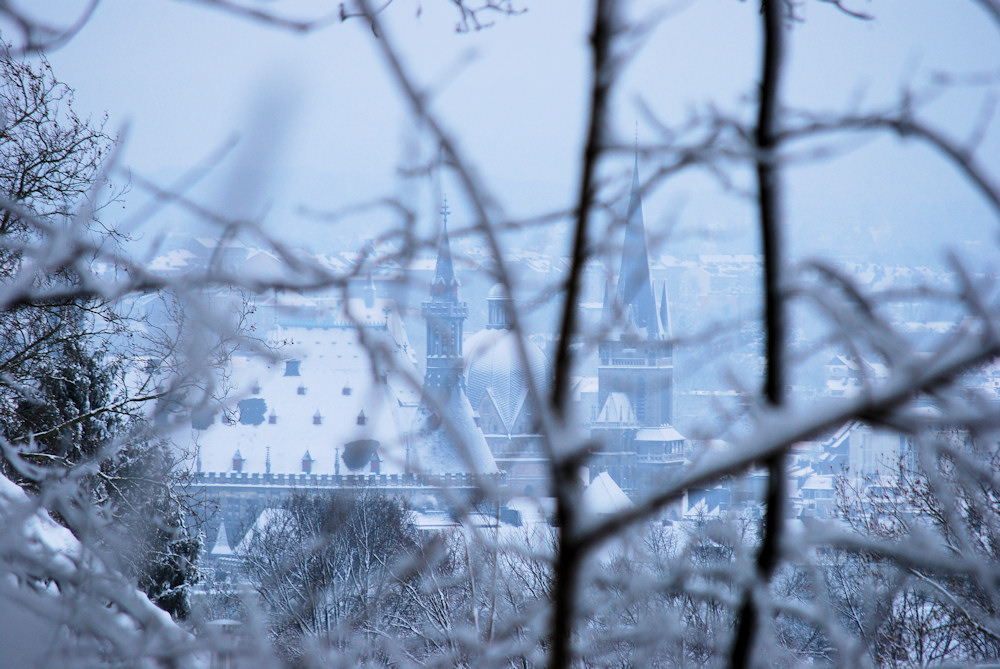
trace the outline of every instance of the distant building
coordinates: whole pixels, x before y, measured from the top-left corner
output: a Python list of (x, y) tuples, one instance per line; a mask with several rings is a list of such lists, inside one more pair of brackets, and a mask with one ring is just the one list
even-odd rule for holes
[(428, 499), (447, 487), (450, 495), (476, 495), (498, 482), (501, 473), (477, 425), (465, 391), (462, 350), (462, 326), (468, 307), (459, 301), (446, 230), (441, 239), (430, 300), (424, 303), (428, 345), (425, 381), (422, 390), (412, 387), (417, 367), (394, 301), (379, 296), (371, 278), (349, 299), (293, 297), (294, 307), (274, 307), (277, 325), (268, 338), (281, 345), (282, 359), (268, 361), (258, 356), (233, 358), (227, 375), (239, 399), (235, 411), (197, 412), (190, 431), (194, 483), (204, 490), (207, 505), (218, 506), (231, 542), (237, 540), (263, 509), (276, 506), (293, 490), (318, 491), (375, 486), (386, 493)]
[(855, 395), (865, 387), (871, 384), (884, 381), (889, 375), (888, 367), (881, 363), (873, 363), (857, 356), (850, 356), (835, 355), (828, 359), (824, 366), (826, 381), (822, 394), (831, 397), (850, 397)]
[[(256, 357), (235, 357), (227, 373), (239, 398), (234, 411), (196, 412), (189, 438), (194, 457), (194, 482), (203, 487), (209, 500), (218, 504), (232, 539), (260, 509), (275, 503), (293, 489), (378, 485), (398, 492), (430, 482), (411, 476), (406, 464), (410, 443), (409, 428), (421, 396), (405, 378), (415, 373), (415, 367), (404, 347), (405, 337), (391, 302), (369, 296), (348, 299), (342, 306), (355, 319), (326, 317), (314, 328), (297, 318), (292, 325), (280, 325), (269, 333), (270, 340), (281, 343), (285, 359), (269, 361)], [(393, 358), (375, 366), (359, 337), (359, 333), (384, 345)]]
[(422, 398), (413, 422), (413, 446), (409, 463), (411, 469), (420, 473), (446, 472), (476, 477), (497, 477), (500, 472), (480, 429), (476, 424), (473, 410), (466, 392), (463, 370), (463, 328), (468, 312), (467, 304), (458, 299), (459, 282), (455, 275), (447, 231), (447, 205), (443, 208), (444, 224), (439, 243), (435, 274), (430, 291), (430, 300), (423, 302), (422, 309), (427, 329), (427, 359)]
[(602, 448), (594, 454), (592, 465), (599, 470), (607, 470), (626, 492), (634, 492), (667, 476), (684, 461), (685, 439), (672, 425), (672, 399), (674, 376), (669, 307), (665, 283), (658, 306), (651, 279), (638, 176), (638, 160), (636, 156), (627, 213), (621, 267), (615, 287), (609, 280), (605, 290), (603, 322), (609, 328), (607, 337), (598, 346), (598, 399), (591, 425), (592, 434), (602, 442)]
[[(477, 413), (479, 426), (499, 468), (506, 473), (506, 490), (511, 496), (545, 494), (549, 478), (549, 462), (544, 450), (536, 415), (539, 399), (535, 393), (548, 390), (548, 372), (544, 354), (534, 343), (512, 331), (510, 315), (514, 303), (502, 285), (497, 284), (490, 291), (487, 299), (488, 319), (486, 328), (472, 336), (466, 343), (466, 383), (469, 400)], [(523, 343), (526, 366), (520, 347)]]

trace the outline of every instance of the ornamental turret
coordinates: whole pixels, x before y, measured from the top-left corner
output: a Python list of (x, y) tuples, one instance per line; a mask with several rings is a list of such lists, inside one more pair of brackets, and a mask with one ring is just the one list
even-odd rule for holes
[(447, 218), (450, 212), (446, 201), (442, 208), (443, 228), (439, 241), (435, 272), (430, 288), (430, 300), (422, 303), (422, 313), (426, 322), (427, 334), (427, 361), (424, 385), (427, 390), (449, 388), (462, 383), (463, 354), (462, 347), (464, 322), (468, 314), (467, 304), (458, 300), (459, 282), (455, 275), (447, 229)]
[(455, 275), (447, 231), (448, 206), (446, 201), (442, 209), (443, 227), (439, 242), (435, 273), (430, 288), (430, 299), (421, 305), (427, 328), (427, 354), (423, 396), (414, 419), (413, 440), (407, 458), (407, 472), (449, 474), (499, 475), (499, 470), (480, 429), (476, 425), (474, 413), (466, 393), (463, 371), (463, 325), (468, 313), (467, 304), (458, 299), (459, 283)]

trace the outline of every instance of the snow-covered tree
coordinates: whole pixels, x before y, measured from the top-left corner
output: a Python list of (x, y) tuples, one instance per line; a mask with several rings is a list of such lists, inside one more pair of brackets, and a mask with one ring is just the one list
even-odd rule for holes
[[(500, 542), (499, 532), (470, 530), (427, 567), (402, 511), (374, 505), (391, 522), (371, 523), (367, 507), (283, 509), (259, 530), (278, 533), (257, 551), (245, 551), (259, 591), (290, 654), (338, 666), (362, 663), (550, 667), (695, 664), (732, 667), (813, 665), (858, 666), (997, 661), (998, 607), (996, 404), (964, 387), (965, 374), (1000, 355), (1000, 299), (994, 271), (953, 257), (950, 280), (917, 287), (907, 298), (952, 320), (954, 328), (920, 342), (890, 317), (898, 291), (865, 284), (823, 257), (789, 272), (785, 245), (788, 176), (805, 162), (834, 160), (869, 136), (923, 146), (966, 182), (966, 196), (1000, 219), (996, 158), (981, 150), (996, 114), (986, 93), (980, 114), (941, 118), (938, 107), (953, 90), (996, 90), (995, 72), (956, 77), (933, 71), (924, 87), (907, 82), (874, 104), (854, 100), (831, 113), (804, 105), (809, 95), (786, 95), (790, 37), (815, 5), (845, 23), (869, 18), (845, 0), (763, 0), (740, 15), (756, 27), (758, 54), (737, 106), (696, 103), (683, 123), (639, 105), (653, 142), (623, 142), (614, 134), (614, 93), (636, 48), (655, 35), (655, 17), (629, 18), (620, 1), (596, 0), (587, 7), (589, 55), (583, 133), (577, 153), (565, 168), (579, 178), (571, 203), (526, 221), (507, 215), (495, 190), (474, 163), (395, 38), (387, 16), (402, 4), (359, 1), (342, 5), (335, 17), (368, 30), (422, 142), (433, 149), (406, 166), (405, 176), (447, 171), (467, 207), (466, 225), (449, 233), (477, 240), (490, 275), (519, 306), (555, 302), (560, 318), (550, 334), (555, 381), (547, 396), (526, 379), (553, 507), (550, 542), (527, 538), (515, 549)], [(605, 323), (584, 323), (580, 311), (587, 268), (625, 221), (615, 161), (625, 152), (653, 175), (636, 188), (647, 195), (697, 169), (717, 180), (720, 193), (739, 196), (742, 216), (757, 226), (763, 258), (761, 328), (745, 328), (742, 337), (752, 343), (760, 332), (762, 378), (747, 383), (729, 421), (726, 443), (708, 442), (631, 505), (600, 514), (586, 507), (580, 472), (605, 445), (585, 433), (572, 404), (578, 361), (605, 332), (630, 326), (628, 311), (609, 309)], [(164, 277), (91, 239), (89, 194), (70, 212), (33, 211), (11, 192), (0, 205), (31, 233), (7, 236), (4, 247), (16, 266), (0, 295), (4, 315), (59, 299), (79, 304), (169, 287), (206, 328), (225, 329), (204, 296), (206, 288), (266, 294), (274, 290), (346, 290), (352, 280), (390, 263), (410, 260), (435, 240), (422, 237), (406, 199), (387, 200), (400, 225), (360, 250), (350, 268), (335, 268), (296, 253), (258, 222), (206, 208), (152, 184), (144, 184), (162, 201), (178, 202), (213, 226), (221, 256), (228, 242), (244, 233), (280, 260), (281, 272), (267, 277), (242, 275), (218, 263), (184, 278)], [(912, 467), (888, 501), (867, 489), (841, 519), (795, 518), (788, 502), (790, 453), (796, 444), (853, 421), (890, 429), (914, 444)], [(569, 225), (566, 260), (557, 279), (529, 297), (504, 252), (504, 231), (556, 219)], [(804, 406), (789, 393), (798, 361), (830, 346), (879, 360), (879, 375), (862, 370), (856, 393)], [(668, 519), (665, 514), (692, 493), (748, 480), (761, 484), (733, 517)], [(204, 4), (283, 29), (320, 30), (331, 17), (292, 21), (270, 6), (208, 0)], [(92, 499), (61, 489), (37, 498), (70, 524), (101, 519)], [(487, 17), (514, 10), (509, 2), (457, 3), (462, 29), (479, 28)], [(793, 333), (789, 312), (803, 302), (818, 306), (823, 327), (813, 339)], [(5, 6), (0, 11), (19, 20), (26, 49), (56, 38), (30, 19)], [(509, 321), (524, 368), (528, 368), (526, 309), (514, 309)], [(357, 328), (378, 376), (391, 362), (383, 343)], [(129, 270), (121, 278), (97, 277), (89, 264), (96, 258), (123, 263)], [(985, 26), (1000, 28), (1000, 3), (977, 0)], [(45, 592), (50, 576), (21, 571), (13, 580)], [(671, 346), (712, 338), (713, 328), (662, 341)], [(477, 499), (453, 500), (459, 522), (474, 516)], [(191, 398), (166, 394), (174, 416), (187, 417)], [(9, 387), (16, 393), (43, 388), (42, 380), (30, 376)], [(81, 411), (94, 403), (84, 392), (73, 392)], [(324, 638), (324, 646), (304, 647), (305, 638)], [(91, 596), (81, 607), (104, 612)], [(447, 427), (447, 412), (427, 411)], [(686, 531), (662, 533), (674, 521)], [(3, 445), (12, 458), (16, 437)], [(24, 513), (11, 526), (25, 527)]]
[[(60, 241), (77, 236), (115, 249), (121, 237), (98, 221), (101, 208), (120, 194), (108, 184), (105, 168), (115, 144), (99, 123), (78, 117), (73, 108), (73, 89), (56, 79), (44, 57), (36, 65), (17, 57), (7, 45), (0, 51), (0, 195), (4, 203), (0, 217), (0, 290), (4, 292), (0, 337), (0, 472), (32, 493), (44, 495), (48, 486), (79, 485), (79, 492), (66, 507), (52, 509), (81, 539), (102, 545), (122, 557), (114, 566), (133, 576), (150, 598), (172, 614), (183, 617), (188, 611), (188, 589), (196, 576), (195, 564), (200, 543), (185, 510), (184, 478), (176, 471), (177, 453), (149, 431), (142, 400), (126, 384), (126, 377), (144, 363), (124, 348), (127, 332), (138, 324), (111, 298), (90, 293), (86, 286), (93, 254), (79, 253), (70, 245), (59, 254)], [(101, 522), (90, 522), (74, 507), (103, 510)], [(55, 266), (41, 265), (39, 253), (62, 255), (46, 259)]]
[(321, 655), (344, 648), (367, 648), (370, 659), (378, 658), (382, 638), (394, 627), (419, 626), (409, 618), (413, 613), (405, 598), (415, 590), (406, 582), (420, 575), (422, 567), (408, 564), (418, 553), (419, 539), (403, 502), (363, 489), (355, 494), (347, 491), (326, 495), (295, 493), (278, 508), (264, 509), (237, 548), (243, 571), (263, 604), (268, 628), (277, 646), (287, 658), (297, 658), (308, 648)]

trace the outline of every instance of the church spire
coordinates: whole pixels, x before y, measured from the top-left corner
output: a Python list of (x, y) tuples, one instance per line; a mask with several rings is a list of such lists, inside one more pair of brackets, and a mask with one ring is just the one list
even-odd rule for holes
[(438, 244), (438, 251), (434, 278), (431, 287), (431, 295), (433, 299), (457, 302), (457, 292), (459, 284), (454, 271), (447, 228), (447, 219), (450, 212), (445, 198), (441, 211), (443, 222), (442, 232)]
[(467, 315), (467, 304), (458, 300), (459, 281), (455, 275), (447, 229), (447, 220), (449, 212), (446, 199), (441, 210), (443, 225), (439, 243), (434, 278), (430, 287), (430, 300), (423, 303), (422, 310), (427, 326), (427, 360), (425, 380), (425, 388), (450, 388), (462, 382), (462, 353), (463, 325)]
[(607, 324), (613, 323), (616, 318), (615, 291), (613, 285), (612, 277), (608, 277), (605, 281), (602, 305), (602, 321)]
[(672, 338), (672, 328), (667, 291), (667, 284), (665, 280), (663, 283), (660, 305), (660, 320), (663, 330), (663, 334), (668, 338)]
[(630, 318), (628, 325), (648, 339), (663, 337), (663, 328), (653, 295), (638, 173), (638, 154), (636, 150), (626, 221), (621, 268), (618, 281), (617, 297), (623, 311)]
[(431, 285), (430, 299), (422, 303), (422, 311), (426, 324), (427, 357), (422, 399), (414, 416), (413, 445), (407, 439), (406, 471), (487, 475), (497, 475), (499, 471), (483, 435), (476, 425), (473, 411), (466, 394), (463, 370), (463, 326), (468, 314), (467, 304), (458, 298), (458, 282), (454, 271), (447, 230), (447, 220), (449, 213), (446, 200), (441, 209), (443, 222), (434, 277)]

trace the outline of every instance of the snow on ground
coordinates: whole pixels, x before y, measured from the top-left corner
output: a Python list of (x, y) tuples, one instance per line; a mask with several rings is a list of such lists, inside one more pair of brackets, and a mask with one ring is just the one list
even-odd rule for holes
[(98, 552), (80, 543), (69, 530), (54, 521), (38, 499), (32, 498), (6, 477), (0, 475), (0, 643), (0, 667), (63, 667), (119, 665), (136, 667), (159, 666), (158, 658), (177, 658), (185, 666), (205, 666), (194, 653), (190, 636), (173, 623), (168, 614), (155, 606), (123, 576), (109, 568)]

